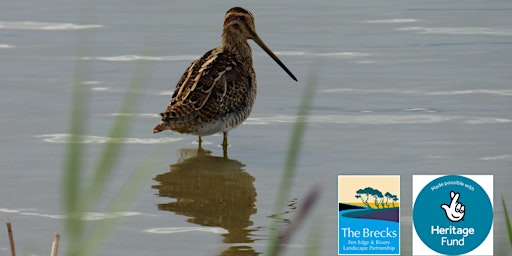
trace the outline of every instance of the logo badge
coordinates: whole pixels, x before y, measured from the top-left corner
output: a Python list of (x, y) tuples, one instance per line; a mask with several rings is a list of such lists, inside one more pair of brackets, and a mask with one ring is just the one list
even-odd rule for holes
[(369, 175), (365, 176), (349, 175), (338, 175), (338, 255), (400, 255), (400, 176), (396, 175)]
[(472, 175), (468, 176), (450, 175), (445, 176), (425, 175), (413, 175), (413, 255), (451, 255), (493, 255), (493, 249), (492, 239), (493, 213), (492, 196), (493, 190), (493, 175)]

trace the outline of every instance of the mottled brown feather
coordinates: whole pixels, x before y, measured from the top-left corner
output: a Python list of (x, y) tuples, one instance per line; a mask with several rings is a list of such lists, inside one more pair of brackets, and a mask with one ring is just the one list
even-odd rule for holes
[[(162, 121), (155, 129), (159, 127), (174, 130), (178, 132), (196, 134), (200, 133), (199, 128), (210, 121), (218, 120), (231, 115), (248, 115), (253, 104), (256, 91), (256, 85), (255, 80), (250, 76), (255, 74), (251, 67), (240, 63), (236, 55), (222, 50), (220, 47), (209, 51), (199, 59), (193, 62), (181, 78), (177, 85), (172, 97), (169, 105), (165, 112), (161, 113)], [(235, 121), (233, 125), (239, 125)]]
[(252, 63), (252, 52), (247, 40), (252, 39), (261, 47), (296, 81), (295, 77), (271, 51), (256, 34), (253, 15), (248, 11), (240, 7), (234, 7), (227, 11), (224, 20), (224, 25), (222, 33), (222, 40), (220, 46), (207, 52), (203, 56), (192, 63), (179, 80), (166, 111), (160, 114), (162, 118), (161, 122), (152, 130), (156, 133), (168, 129), (182, 133), (196, 134), (200, 136), (213, 134), (219, 132), (224, 132), (225, 138), (223, 145), (227, 146), (226, 137), (227, 132), (239, 125), (249, 116), (256, 96), (256, 78)]

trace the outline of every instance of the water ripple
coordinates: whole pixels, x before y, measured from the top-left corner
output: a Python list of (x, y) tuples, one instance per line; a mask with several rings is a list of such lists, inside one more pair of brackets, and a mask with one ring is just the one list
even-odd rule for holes
[(173, 233), (192, 232), (205, 232), (219, 234), (224, 234), (228, 233), (225, 229), (221, 228), (213, 227), (165, 227), (163, 228), (158, 228), (146, 229), (145, 232), (157, 234), (169, 234)]
[[(87, 212), (83, 214), (82, 219), (88, 221), (93, 221), (109, 219), (136, 216), (141, 215), (144, 213), (136, 212), (112, 212), (108, 213), (102, 212)], [(12, 209), (0, 208), (0, 212), (11, 214), (16, 214), (28, 216), (32, 216), (48, 218), (55, 219), (63, 219), (67, 218), (67, 215), (59, 214), (50, 214), (38, 213), (36, 209)]]
[(302, 56), (323, 57), (344, 58), (350, 58), (365, 57), (370, 56), (372, 55), (368, 53), (358, 52), (336, 52), (316, 53), (312, 53), (300, 51), (278, 51), (274, 53), (278, 54), (276, 55), (289, 56)]
[(115, 116), (131, 116), (148, 117), (162, 117), (158, 114), (152, 113), (136, 113), (138, 114), (130, 113), (113, 113), (110, 115)]
[(512, 29), (497, 29), (482, 27), (431, 27), (433, 28), (427, 27), (403, 27), (396, 30), (401, 31), (414, 31), (421, 34), (441, 34), (464, 35), (483, 35), (504, 36), (512, 36)]
[(321, 92), (326, 93), (360, 93), (364, 94), (373, 93), (381, 93), (400, 94), (420, 94), (421, 92), (417, 90), (413, 90), (393, 89), (369, 89), (349, 88), (331, 88), (333, 89), (329, 89), (321, 90)]
[(141, 60), (148, 61), (174, 61), (193, 60), (199, 58), (199, 56), (193, 55), (187, 55), (165, 56), (151, 56), (131, 55), (123, 55), (119, 56), (114, 56), (92, 57), (84, 57), (81, 59), (86, 60), (90, 60), (111, 61), (115, 62), (128, 61), (137, 61)]
[(10, 22), (0, 21), (0, 29), (23, 30), (76, 30), (87, 29), (100, 28), (104, 26), (100, 25), (94, 25), (96, 24), (88, 25), (82, 25), (70, 23), (52, 23), (44, 22), (22, 21), (18, 21)]
[(512, 90), (490, 89), (478, 89), (466, 90), (444, 91), (426, 91), (416, 90), (390, 89), (369, 89), (347, 88), (334, 88), (330, 89), (327, 89), (320, 91), (326, 93), (359, 93), (364, 94), (377, 93), (398, 94), (425, 95), (436, 96), (450, 96), (457, 95), (478, 94), (489, 95), (508, 96), (512, 96)]
[(34, 137), (42, 139), (44, 142), (53, 143), (71, 143), (96, 144), (100, 144), (112, 142), (116, 143), (133, 144), (157, 144), (170, 143), (175, 142), (181, 140), (181, 138), (168, 138), (170, 137), (162, 138), (112, 138), (108, 137), (87, 135), (81, 136), (78, 141), (71, 141), (71, 134), (59, 133), (61, 134), (49, 134), (37, 135)]
[(488, 160), (486, 161), (495, 160), (512, 159), (512, 155), (508, 154), (510, 155), (503, 155), (489, 156), (480, 158), (480, 160)]
[(403, 23), (409, 23), (418, 22), (418, 20), (416, 19), (385, 19), (383, 20), (368, 20), (364, 22), (369, 23), (373, 23), (386, 24)]
[[(308, 123), (346, 124), (357, 124), (372, 125), (395, 124), (416, 124), (437, 123), (449, 121), (452, 118), (443, 116), (431, 115), (317, 115), (308, 117)], [(283, 123), (293, 123), (297, 121), (297, 116), (281, 116), (273, 116), (261, 118), (254, 117), (252, 118), (248, 118), (245, 123), (250, 124), (260, 124)]]
[[(362, 115), (315, 115), (308, 117), (308, 123), (313, 123), (317, 124), (321, 123), (328, 124), (348, 124), (371, 125), (382, 125), (405, 124), (430, 124), (446, 122), (456, 122), (475, 125), (486, 124), (495, 124), (512, 123), (511, 119), (492, 117), (476, 117), (454, 116), (450, 116), (426, 114), (412, 115), (404, 114), (406, 115), (374, 114), (364, 114)], [(275, 115), (277, 116), (261, 117), (252, 117), (248, 118), (245, 124), (256, 125), (287, 123), (293, 123), (297, 121), (297, 116)]]
[[(163, 56), (154, 56), (132, 55), (121, 55), (119, 56), (110, 56), (82, 57), (82, 60), (90, 60), (109, 61), (113, 62), (134, 61), (141, 61), (139, 60), (148, 61), (191, 61), (201, 57), (196, 55), (185, 55)], [(311, 53), (300, 51), (282, 51), (278, 52), (274, 52), (278, 55), (287, 56), (311, 56), (315, 57), (338, 58), (348, 58), (346, 59), (370, 56), (370, 54), (361, 52), (337, 52), (315, 53)]]
[(450, 95), (458, 95), (477, 94), (484, 94), (495, 95), (508, 96), (512, 96), (512, 90), (496, 90), (480, 89), (476, 89), (474, 90), (468, 90), (448, 91), (440, 91), (426, 92), (425, 95), (447, 96)]

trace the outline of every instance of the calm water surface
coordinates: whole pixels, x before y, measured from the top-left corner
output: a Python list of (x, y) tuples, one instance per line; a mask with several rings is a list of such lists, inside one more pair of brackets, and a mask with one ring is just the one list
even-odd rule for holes
[[(71, 93), (76, 63), (81, 63), (85, 76), (81, 85), (89, 91), (89, 115), (86, 128), (87, 162), (91, 168), (105, 140), (136, 67), (141, 61), (150, 70), (141, 104), (133, 114), (136, 119), (109, 186), (104, 204), (108, 205), (139, 164), (153, 154), (158, 156), (155, 164), (147, 170), (146, 185), (131, 208), (114, 216), (107, 216), (101, 211), (87, 215), (91, 222), (108, 217), (120, 218), (120, 225), (99, 255), (132, 255), (143, 250), (148, 255), (256, 255), (265, 252), (275, 197), (302, 91), (312, 70), (317, 70), (317, 88), (293, 186), (285, 211), (277, 217), (282, 225), (287, 225), (309, 189), (317, 183), (322, 187), (322, 198), (313, 212), (323, 221), (305, 223), (287, 249), (288, 255), (302, 255), (308, 231), (314, 225), (322, 225), (322, 255), (335, 255), (337, 248), (336, 228), (337, 174), (402, 174), (402, 254), (410, 255), (411, 205), (411, 174), (435, 174), (454, 173), (494, 175), (495, 224), (494, 229), (495, 255), (507, 255), (503, 248), (506, 243), (501, 195), (512, 206), (512, 74), (512, 6), (506, 0), (474, 1), (285, 1), (232, 2), (208, 3), (196, 1), (179, 2), (100, 1), (87, 3), (53, 0), (44, 2), (28, 1), (0, 2), (0, 122), (0, 156), (2, 167), (0, 178), (0, 216), (14, 223), (16, 244), (20, 255), (46, 255), (49, 250), (53, 232), (62, 230), (60, 179), (70, 113)], [(257, 45), (252, 44), (259, 88), (257, 102), (250, 119), (230, 134), (230, 161), (221, 160), (221, 136), (205, 137), (209, 155), (196, 155), (196, 137), (169, 133), (153, 135), (151, 131), (168, 102), (171, 90), (191, 61), (219, 43), (222, 20), (225, 11), (235, 5), (242, 5), (254, 12), (258, 33), (300, 80), (293, 82)], [(8, 254), (6, 236), (0, 236), (0, 254)], [(77, 45), (85, 45), (86, 50), (78, 51)]]

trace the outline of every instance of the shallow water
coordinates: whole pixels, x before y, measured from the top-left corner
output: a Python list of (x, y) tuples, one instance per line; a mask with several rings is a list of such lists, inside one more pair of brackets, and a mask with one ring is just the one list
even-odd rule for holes
[[(80, 70), (84, 75), (82, 84), (89, 92), (87, 135), (81, 142), (87, 144), (87, 163), (92, 166), (100, 149), (108, 139), (109, 128), (119, 111), (119, 107), (137, 64), (141, 61), (150, 71), (142, 101), (135, 114), (135, 124), (128, 137), (121, 141), (125, 146), (105, 197), (105, 205), (129, 178), (136, 166), (150, 156), (157, 156), (157, 162), (147, 172), (147, 184), (130, 209), (114, 216), (98, 212), (87, 214), (90, 221), (111, 217), (121, 218), (120, 226), (102, 250), (100, 255), (129, 255), (142, 249), (152, 255), (253, 255), (265, 252), (275, 197), (302, 91), (311, 73), (316, 73), (317, 86), (291, 194), (285, 212), (277, 217), (282, 225), (287, 225), (311, 187), (320, 183), (323, 195), (314, 212), (322, 221), (305, 224), (286, 250), (289, 255), (303, 254), (308, 230), (315, 225), (322, 225), (322, 255), (335, 255), (336, 249), (337, 174), (402, 174), (402, 255), (410, 255), (411, 205), (411, 174), (494, 174), (495, 223), (494, 234), (495, 254), (503, 255), (506, 241), (501, 196), (512, 206), (512, 128), (512, 74), (512, 10), (507, 1), (425, 1), (411, 3), (407, 1), (305, 1), (200, 3), (195, 1), (176, 3), (158, 1), (143, 5), (136, 1), (116, 1), (83, 3), (53, 0), (42, 5), (35, 1), (19, 1), (0, 4), (0, 69), (1, 142), (0, 215), (13, 222), (17, 248), (21, 255), (43, 255), (48, 252), (53, 232), (61, 230), (60, 181), (64, 150), (67, 143), (72, 87), (76, 63), (81, 63)], [(300, 80), (293, 82), (262, 50), (252, 43), (259, 88), (257, 101), (250, 118), (240, 127), (230, 133), (229, 161), (222, 160), (221, 136), (206, 137), (204, 148), (213, 152), (208, 156), (195, 156), (196, 137), (167, 133), (153, 135), (150, 130), (158, 121), (158, 113), (164, 110), (175, 84), (191, 61), (218, 44), (223, 15), (228, 8), (240, 4), (254, 12), (258, 33)], [(7, 243), (1, 243), (0, 251), (7, 251)]]

